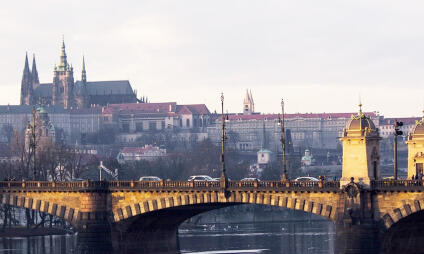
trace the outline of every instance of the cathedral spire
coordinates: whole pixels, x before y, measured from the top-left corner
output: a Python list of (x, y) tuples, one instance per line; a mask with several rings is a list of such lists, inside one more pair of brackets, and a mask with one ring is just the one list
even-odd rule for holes
[(29, 68), (28, 57), (27, 52), (26, 54), (25, 59), (25, 63), (21, 84), (21, 97), (20, 104), (23, 105), (31, 105), (32, 101), (32, 82), (31, 73)]
[(23, 75), (28, 75), (30, 72), (28, 60), (28, 56), (26, 51), (25, 62), (24, 71)]
[(33, 56), (32, 71), (32, 79), (34, 84), (39, 84), (39, 80), (38, 73), (36, 66), (35, 53)]
[(58, 70), (61, 71), (66, 71), (68, 66), (67, 59), (67, 57), (65, 47), (64, 37), (62, 37), (62, 44), (60, 57), (60, 61), (58, 66)]
[(82, 73), (81, 80), (84, 84), (87, 82), (86, 72), (85, 63), (85, 59), (83, 55)]

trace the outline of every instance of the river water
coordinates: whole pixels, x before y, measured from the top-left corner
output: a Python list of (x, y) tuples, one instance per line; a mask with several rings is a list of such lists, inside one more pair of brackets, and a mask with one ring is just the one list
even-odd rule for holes
[[(318, 221), (278, 222), (271, 222), (216, 224), (205, 224), (179, 229), (180, 248), (182, 253), (201, 254), (257, 253), (276, 254), (305, 254), (334, 253), (335, 230), (334, 223), (327, 221), (322, 220)], [(52, 236), (20, 238), (0, 238), (0, 254), (19, 254), (23, 253), (32, 254), (68, 254), (75, 253), (76, 241), (76, 236), (72, 235), (65, 236)]]

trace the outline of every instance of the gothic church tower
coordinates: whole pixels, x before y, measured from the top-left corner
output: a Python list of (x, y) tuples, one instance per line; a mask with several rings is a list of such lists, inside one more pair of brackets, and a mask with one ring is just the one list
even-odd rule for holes
[(243, 114), (245, 115), (249, 115), (253, 113), (254, 113), (255, 109), (254, 108), (254, 104), (253, 97), (251, 91), (246, 90), (246, 94), (243, 103)]
[(62, 39), (62, 45), (59, 65), (57, 67), (55, 66), (53, 78), (52, 93), (52, 104), (60, 106), (66, 109), (73, 107), (75, 103), (74, 98), (74, 84), (73, 71), (73, 67), (68, 64), (65, 49), (65, 44)]
[[(20, 105), (32, 105), (33, 101), (33, 81), (30, 69), (29, 68), (28, 58), (27, 53), (25, 59), (25, 63), (21, 84), (21, 94)], [(35, 60), (34, 58), (34, 62), (35, 64)]]

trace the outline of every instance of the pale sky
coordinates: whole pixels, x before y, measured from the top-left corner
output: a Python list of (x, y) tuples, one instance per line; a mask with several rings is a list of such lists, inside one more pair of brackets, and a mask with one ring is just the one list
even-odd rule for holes
[(153, 102), (175, 101), (179, 104), (205, 103), (211, 111), (219, 110), (220, 93), (224, 91), (226, 107), (229, 112), (241, 112), (245, 89), (252, 89), (256, 110), (267, 114), (280, 111), (280, 100), (284, 96), (287, 112), (355, 112), (360, 97), (366, 111), (378, 111), (386, 116), (421, 116), (424, 103), (424, 1), (358, 0), (347, 1), (339, 0), (284, 1), (218, 0), (211, 1), (191, 0), (111, 1), (107, 0), (37, 1), (16, 1), (4, 2), (0, 11), (0, 104), (18, 104), (25, 53), (36, 54), (37, 66), (41, 82), (51, 82), (54, 63), (58, 63), (62, 33), (64, 35), (69, 62), (74, 65), (75, 79), (80, 79), (82, 56), (86, 59), (88, 81), (129, 79), (138, 96), (145, 95)]

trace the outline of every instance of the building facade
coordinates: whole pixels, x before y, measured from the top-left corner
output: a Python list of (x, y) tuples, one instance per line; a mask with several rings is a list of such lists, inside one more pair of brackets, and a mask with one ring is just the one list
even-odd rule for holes
[(102, 120), (105, 125), (109, 125), (119, 130), (121, 142), (129, 142), (134, 141), (140, 136), (147, 133), (166, 132), (175, 132), (182, 135), (189, 134), (200, 134), (197, 136), (206, 138), (206, 130), (210, 123), (210, 113), (205, 104), (183, 105), (179, 105), (175, 102), (169, 102), (167, 103), (142, 103), (120, 104), (111, 104), (103, 108), (102, 115)]

